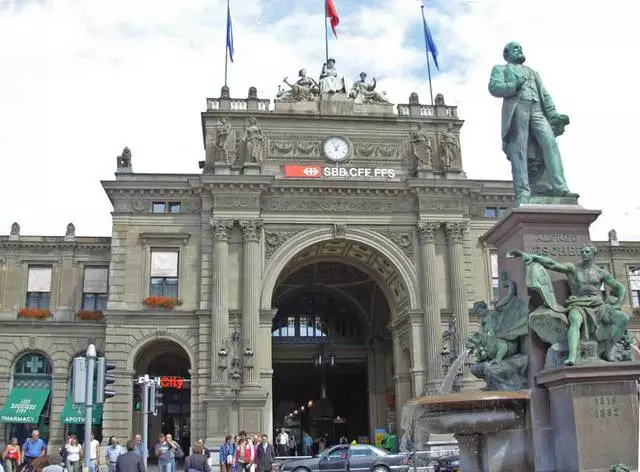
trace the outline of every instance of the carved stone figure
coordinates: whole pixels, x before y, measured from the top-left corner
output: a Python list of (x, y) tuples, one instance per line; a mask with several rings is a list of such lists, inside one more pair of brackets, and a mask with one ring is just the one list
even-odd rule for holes
[(255, 86), (251, 86), (248, 90), (248, 99), (256, 99), (258, 98), (257, 93), (257, 89)]
[(416, 92), (412, 92), (409, 97), (409, 105), (418, 105), (420, 104), (418, 95)]
[(229, 147), (236, 144), (230, 138), (231, 130), (231, 126), (227, 119), (228, 118), (221, 118), (216, 127), (215, 132), (216, 139), (214, 147), (215, 162), (223, 162), (227, 164), (230, 164), (229, 153)]
[(421, 125), (418, 124), (415, 129), (411, 133), (411, 138), (410, 142), (411, 146), (411, 151), (415, 164), (420, 167), (432, 167), (432, 143), (430, 138), (424, 132)]
[(10, 234), (12, 236), (20, 236), (20, 229), (21, 231), (20, 225), (16, 222), (14, 222), (11, 227)]
[(251, 117), (245, 129), (245, 133), (243, 139), (245, 146), (245, 162), (254, 163), (261, 163), (264, 158), (264, 136), (261, 130), (257, 124), (257, 120), (253, 117)]
[(440, 94), (437, 94), (434, 100), (434, 104), (437, 106), (445, 106), (445, 100), (443, 94), (439, 93)]
[(375, 78), (372, 78), (371, 83), (367, 82), (367, 74), (364, 72), (360, 72), (360, 79), (352, 85), (349, 97), (353, 99), (354, 103), (365, 104), (367, 103), (372, 104), (388, 104), (389, 102), (383, 95), (375, 90), (377, 83)]
[[(625, 287), (621, 284), (607, 271), (597, 266), (594, 261), (598, 249), (592, 244), (584, 244), (580, 249), (581, 262), (575, 263), (561, 263), (552, 258), (518, 251), (511, 251), (506, 257), (522, 259), (526, 265), (526, 278), (528, 287), (538, 293), (543, 303), (529, 315), (529, 325), (543, 341), (551, 345), (547, 353), (547, 367), (554, 367), (564, 360), (564, 365), (571, 366), (582, 361), (598, 361), (599, 358), (613, 363), (621, 357), (616, 346), (624, 337), (630, 316), (621, 310), (625, 295)], [(558, 303), (548, 270), (564, 274), (568, 282), (570, 293), (563, 305)], [(603, 282), (609, 289), (611, 295), (604, 299), (601, 289)]]
[(315, 80), (307, 75), (307, 71), (303, 67), (298, 74), (298, 79), (295, 83), (291, 84), (288, 81), (288, 77), (284, 77), (283, 81), (291, 90), (281, 90), (278, 99), (285, 101), (292, 101), (296, 102), (303, 101), (313, 101), (318, 98), (320, 91), (320, 86)]
[(64, 236), (70, 237), (74, 237), (75, 235), (75, 230), (76, 232), (75, 226), (73, 223), (69, 223), (67, 226), (66, 231), (66, 235)]
[(323, 94), (346, 93), (346, 89), (344, 77), (338, 75), (338, 73), (335, 67), (335, 59), (330, 58), (327, 62), (323, 64), (322, 70), (319, 78), (320, 92)]
[(123, 150), (121, 155), (117, 157), (117, 168), (120, 169), (131, 169), (132, 165), (131, 161), (131, 157), (132, 157), (130, 149), (126, 146)]
[(458, 168), (460, 165), (459, 158), (460, 160), (460, 150), (456, 134), (453, 131), (453, 124), (449, 123), (447, 130), (440, 135), (439, 144), (439, 152), (442, 168), (445, 170), (453, 168)]
[(562, 197), (571, 195), (565, 179), (562, 160), (555, 137), (562, 135), (570, 121), (567, 115), (559, 114), (538, 73), (524, 64), (526, 59), (519, 43), (511, 42), (504, 47), (503, 56), (507, 64), (493, 66), (488, 88), (492, 96), (503, 98), (502, 117), (502, 132), (503, 150), (511, 164), (513, 181), (517, 204), (527, 203), (532, 196), (539, 195)]
[(527, 388), (527, 379), (526, 372), (528, 365), (528, 356), (521, 352), (521, 338), (528, 334), (528, 308), (527, 303), (517, 297), (517, 288), (515, 282), (508, 280), (506, 273), (501, 274), (503, 286), (508, 287), (508, 294), (497, 301), (494, 310), (490, 310), (485, 302), (475, 302), (473, 311), (481, 317), (481, 330), (470, 335), (467, 340), (467, 346), (475, 355), (477, 363), (472, 366), (471, 371), (473, 375), (486, 381), (488, 390), (518, 390)]

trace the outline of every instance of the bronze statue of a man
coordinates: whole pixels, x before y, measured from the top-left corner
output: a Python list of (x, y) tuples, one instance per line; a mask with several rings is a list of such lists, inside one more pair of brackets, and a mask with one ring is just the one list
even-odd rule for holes
[(569, 117), (558, 113), (551, 97), (544, 87), (539, 74), (532, 69), (524, 65), (525, 57), (519, 43), (511, 42), (503, 49), (503, 56), (507, 64), (493, 66), (488, 88), (491, 95), (503, 99), (502, 116), (502, 131), (503, 149), (511, 163), (515, 195), (517, 205), (529, 202), (532, 195), (544, 195), (554, 197), (571, 196), (565, 178), (562, 160), (555, 137), (563, 134), (565, 126), (569, 123)]

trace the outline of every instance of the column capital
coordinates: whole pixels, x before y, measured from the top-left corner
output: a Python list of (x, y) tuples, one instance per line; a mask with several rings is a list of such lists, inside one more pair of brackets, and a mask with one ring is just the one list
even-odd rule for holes
[(212, 228), (214, 235), (214, 240), (219, 241), (224, 241), (229, 242), (231, 237), (231, 231), (233, 227), (233, 220), (226, 219), (210, 218), (209, 223)]
[(446, 239), (448, 243), (462, 243), (464, 238), (465, 233), (468, 231), (469, 226), (468, 222), (446, 222), (445, 225), (445, 231)]
[(421, 222), (417, 224), (418, 237), (420, 242), (434, 242), (436, 233), (443, 224), (440, 222)]
[(260, 240), (263, 223), (263, 219), (254, 219), (250, 220), (240, 220), (239, 223), (242, 229), (243, 233), (243, 239), (246, 241), (252, 241), (257, 242)]

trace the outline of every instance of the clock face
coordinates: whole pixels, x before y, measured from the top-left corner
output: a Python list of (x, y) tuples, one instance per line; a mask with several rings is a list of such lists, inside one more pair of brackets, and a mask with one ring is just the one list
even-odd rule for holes
[(329, 137), (324, 141), (323, 146), (323, 150), (325, 157), (329, 160), (333, 162), (342, 162), (348, 159), (350, 155), (350, 147), (348, 142), (344, 138), (340, 137)]

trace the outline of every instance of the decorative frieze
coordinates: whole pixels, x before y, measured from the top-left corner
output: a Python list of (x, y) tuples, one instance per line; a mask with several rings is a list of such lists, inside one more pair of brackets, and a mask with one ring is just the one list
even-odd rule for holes
[(214, 208), (221, 209), (237, 209), (258, 208), (259, 204), (259, 195), (244, 195), (240, 194), (234, 195), (214, 195)]
[(212, 218), (209, 222), (212, 228), (215, 241), (224, 241), (229, 242), (231, 237), (231, 231), (233, 227), (233, 221), (228, 219), (222, 219)]
[(286, 242), (286, 241), (299, 232), (300, 231), (265, 231), (265, 259), (269, 260), (275, 251)]
[(379, 232), (390, 240), (411, 260), (413, 260), (415, 255), (414, 250), (413, 235), (411, 232), (401, 231), (388, 231), (384, 232)]
[(407, 199), (339, 198), (341, 197), (307, 198), (285, 198), (267, 197), (263, 199), (262, 208), (265, 211), (278, 212), (327, 212), (374, 213), (403, 213), (415, 211), (415, 201)]
[(239, 224), (242, 229), (243, 235), (243, 239), (246, 241), (251, 241), (258, 242), (260, 239), (262, 230), (263, 222), (261, 219), (255, 219), (253, 220), (240, 220)]

